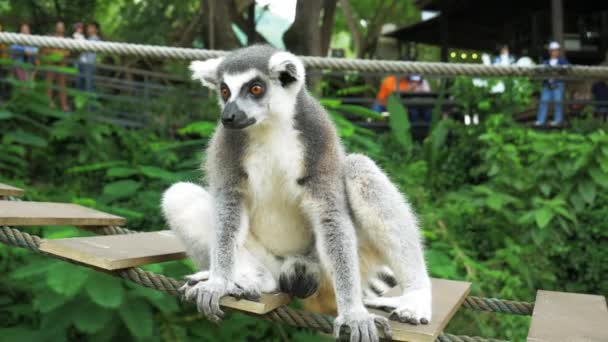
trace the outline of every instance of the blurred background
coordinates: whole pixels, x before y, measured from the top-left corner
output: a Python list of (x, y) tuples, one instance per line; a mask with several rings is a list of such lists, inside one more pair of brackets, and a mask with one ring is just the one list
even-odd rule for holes
[[(348, 151), (365, 153), (380, 163), (411, 201), (419, 215), (426, 242), (426, 257), (432, 276), (473, 282), (472, 295), (532, 301), (537, 289), (608, 294), (608, 222), (608, 89), (607, 80), (457, 77), (309, 70), (308, 87), (327, 108)], [(432, 0), (194, 0), (172, 1), (120, 0), (0, 0), (0, 26), (2, 31), (77, 39), (225, 50), (262, 42), (302, 55), (456, 63), (561, 67), (575, 64), (608, 65), (608, 3), (600, 1), (536, 0), (503, 2)], [(71, 202), (127, 217), (129, 229), (146, 231), (166, 228), (159, 211), (160, 194), (174, 181), (200, 181), (203, 150), (216, 125), (218, 110), (215, 95), (189, 79), (187, 62), (6, 44), (0, 44), (0, 181), (27, 189), (26, 199)], [(0, 245), (0, 337), (5, 341), (210, 340), (318, 341), (321, 336), (232, 313), (219, 327), (202, 320), (192, 305), (179, 303), (175, 298), (87, 269)], [(450, 333), (522, 340), (528, 329), (529, 317), (498, 315), (460, 310), (446, 330)], [(194, 270), (189, 260), (146, 266), (147, 270), (180, 278)], [(86, 234), (71, 226), (30, 230), (47, 238), (68, 237)]]

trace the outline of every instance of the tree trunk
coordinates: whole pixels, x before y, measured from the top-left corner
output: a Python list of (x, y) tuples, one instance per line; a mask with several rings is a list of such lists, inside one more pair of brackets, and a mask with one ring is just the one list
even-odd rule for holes
[(284, 40), (287, 47), (292, 53), (303, 55), (320, 56), (322, 52), (321, 47), (320, 27), (321, 11), (325, 0), (299, 0), (297, 3), (295, 21), (284, 36)]
[(323, 15), (323, 19), (321, 27), (321, 55), (326, 56), (328, 53), (331, 41), (331, 36), (332, 36), (335, 17), (335, 12), (337, 4), (337, 0), (325, 0), (324, 4)]
[(231, 6), (235, 6), (233, 1), (217, 0), (209, 0), (209, 22), (213, 24), (209, 28), (209, 34), (210, 38), (209, 45), (210, 49), (229, 50), (239, 47), (239, 43), (232, 29), (231, 10)]

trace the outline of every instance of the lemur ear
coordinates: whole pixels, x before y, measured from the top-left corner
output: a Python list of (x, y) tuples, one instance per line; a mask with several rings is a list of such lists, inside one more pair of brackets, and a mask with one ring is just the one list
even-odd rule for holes
[(222, 62), (223, 58), (215, 58), (202, 61), (195, 61), (191, 62), (189, 68), (192, 72), (192, 80), (200, 80), (203, 85), (212, 89), (218, 88), (218, 79), (217, 70), (220, 63)]
[(289, 87), (296, 84), (303, 85), (305, 78), (305, 69), (301, 60), (294, 55), (288, 52), (277, 52), (270, 58), (269, 65), (270, 74), (272, 78), (278, 79), (283, 87)]

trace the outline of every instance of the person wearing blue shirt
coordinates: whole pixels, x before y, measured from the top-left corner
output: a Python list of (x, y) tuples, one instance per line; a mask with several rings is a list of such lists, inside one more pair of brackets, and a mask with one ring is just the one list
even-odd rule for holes
[[(38, 53), (38, 47), (27, 46), (18, 44), (12, 44), (9, 49), (9, 53), (12, 59), (19, 62), (23, 64), (30, 64), (34, 65), (36, 62), (36, 57)], [(34, 73), (20, 65), (15, 66), (15, 74), (18, 80), (22, 81), (26, 81), (34, 79)], [(28, 23), (24, 23), (20, 25), (19, 33), (30, 35), (30, 27)]]
[[(554, 103), (554, 120), (549, 124), (552, 126), (560, 126), (563, 122), (563, 101), (565, 86), (564, 81), (562, 80), (551, 78), (543, 81), (543, 87), (537, 114), (536, 126), (541, 126), (545, 124), (547, 117), (548, 108), (550, 103)], [(549, 44), (549, 54), (550, 58), (544, 61), (543, 64), (548, 67), (556, 67), (569, 65), (567, 59), (561, 56), (560, 44), (554, 41)]]
[(500, 49), (500, 54), (493, 59), (492, 64), (495, 65), (502, 65), (506, 66), (515, 64), (515, 60), (514, 56), (510, 54), (509, 49), (507, 45), (503, 45)]

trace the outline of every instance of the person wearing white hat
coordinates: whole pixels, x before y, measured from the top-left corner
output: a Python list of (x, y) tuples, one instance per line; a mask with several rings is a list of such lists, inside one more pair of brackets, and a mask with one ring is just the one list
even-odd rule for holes
[[(554, 103), (554, 119), (549, 125), (556, 126), (563, 124), (563, 101), (565, 85), (563, 80), (550, 78), (543, 81), (543, 87), (537, 114), (536, 126), (541, 126), (545, 124), (550, 103)], [(549, 58), (542, 63), (548, 67), (564, 66), (569, 64), (566, 58), (561, 56), (561, 45), (557, 42), (553, 41), (548, 44)]]

